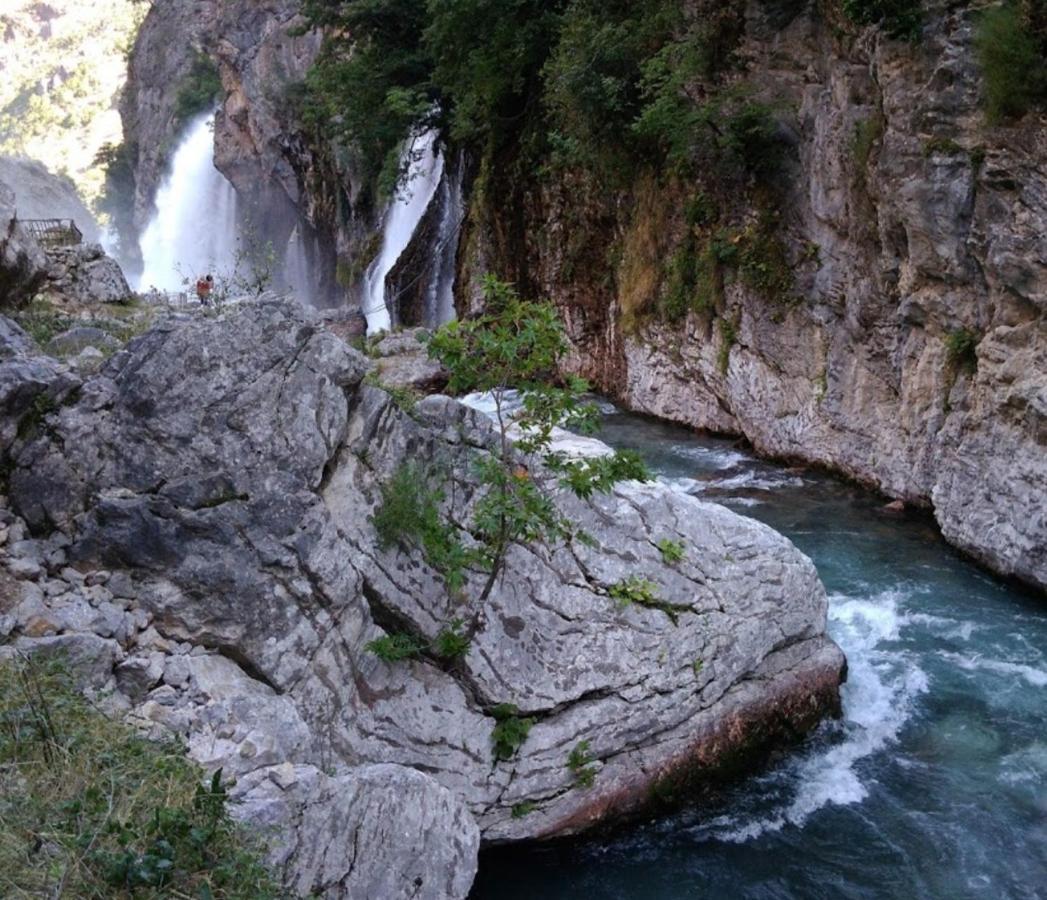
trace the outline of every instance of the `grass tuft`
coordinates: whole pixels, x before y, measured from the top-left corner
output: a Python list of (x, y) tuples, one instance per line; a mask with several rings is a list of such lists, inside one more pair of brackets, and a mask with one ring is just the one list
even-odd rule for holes
[(61, 665), (31, 661), (0, 663), (0, 895), (11, 898), (72, 897), (99, 900), (181, 897), (256, 900), (285, 896), (261, 861), (261, 850), (228, 815), (220, 770), (204, 783), (202, 770), (186, 758), (179, 744), (147, 741), (126, 724), (107, 717), (80, 694)]

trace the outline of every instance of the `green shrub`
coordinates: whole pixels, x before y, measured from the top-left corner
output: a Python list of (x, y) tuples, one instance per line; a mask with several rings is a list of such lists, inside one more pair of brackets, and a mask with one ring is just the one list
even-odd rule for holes
[(946, 352), (948, 363), (955, 368), (973, 372), (977, 370), (977, 347), (979, 343), (979, 337), (973, 332), (965, 328), (961, 328), (947, 333), (945, 340)]
[(740, 235), (737, 245), (737, 265), (740, 278), (748, 287), (770, 299), (785, 302), (790, 298), (794, 284), (793, 270), (788, 261), (784, 245), (779, 237), (773, 221), (764, 216), (756, 226), (745, 229)]
[(617, 601), (620, 606), (624, 607), (635, 605), (665, 613), (673, 624), (677, 624), (679, 614), (688, 611), (690, 607), (683, 605), (677, 605), (662, 599), (658, 593), (658, 585), (645, 578), (633, 575), (620, 581), (608, 588), (608, 593), (611, 598)]
[(877, 114), (856, 124), (851, 146), (852, 153), (857, 167), (861, 173), (867, 168), (874, 148), (883, 136), (884, 122), (882, 115)]
[(513, 805), (511, 812), (513, 819), (520, 819), (530, 814), (536, 808), (536, 804), (531, 801), (523, 801)]
[(725, 318), (720, 318), (718, 324), (721, 340), (721, 345), (718, 354), (718, 367), (722, 375), (726, 375), (728, 371), (731, 350), (737, 341), (737, 329), (735, 323), (729, 319)]
[(609, 587), (608, 591), (609, 595), (623, 606), (634, 604), (649, 606), (658, 602), (657, 585), (649, 580), (639, 576), (630, 576)]
[(419, 657), (424, 649), (424, 645), (414, 636), (404, 633), (393, 633), (374, 640), (366, 644), (364, 649), (376, 656), (384, 662), (395, 663)]
[(526, 739), (535, 722), (535, 718), (519, 716), (517, 708), (511, 704), (499, 704), (491, 712), (496, 721), (491, 735), (493, 755), (496, 761), (506, 761), (513, 758)]
[(1005, 120), (1023, 116), (1036, 104), (1047, 98), (1047, 45), (1037, 38), (1037, 32), (1032, 28), (1034, 16), (1041, 15), (1047, 20), (1047, 11), (1039, 12), (1031, 7), (1026, 13), (1012, 2), (984, 11), (977, 30), (975, 44), (984, 80), (984, 98), (986, 113), (990, 123), (997, 124)]
[(454, 594), (461, 589), (465, 580), (465, 567), (470, 559), (454, 528), (442, 515), (440, 508), (445, 499), (442, 488), (433, 485), (434, 477), (430, 471), (416, 463), (407, 463), (398, 468), (390, 480), (381, 487), (382, 500), (372, 519), (382, 548), (418, 546), (422, 551), (427, 562), (443, 576), (449, 590)]
[(209, 109), (214, 105), (222, 87), (216, 64), (203, 52), (198, 52), (195, 57), (191, 69), (179, 87), (175, 102), (173, 115), (176, 126)]
[(892, 37), (913, 41), (920, 39), (923, 22), (923, 14), (919, 0), (840, 0), (844, 14), (853, 22), (860, 25), (877, 25)]
[(672, 565), (684, 560), (686, 555), (685, 550), (685, 544), (681, 541), (677, 541), (666, 538), (658, 541), (656, 545), (661, 554), (663, 561), (667, 564)]
[(590, 744), (589, 740), (582, 740), (569, 754), (567, 766), (572, 773), (576, 784), (583, 788), (592, 787), (598, 769), (591, 765), (594, 761), (593, 757), (589, 755)]
[(49, 304), (37, 299), (24, 308), (13, 313), (12, 317), (42, 349), (49, 343), (52, 338), (78, 324), (76, 320), (62, 314)]
[(436, 655), (444, 659), (452, 660), (462, 658), (467, 654), (471, 644), (468, 634), (464, 632), (464, 621), (460, 619), (455, 619), (451, 623), (441, 630), (433, 644), (433, 649)]
[(149, 742), (124, 723), (108, 718), (76, 691), (71, 678), (58, 665), (33, 662), (0, 664), (0, 880), (6, 897), (138, 898), (145, 900), (173, 897), (257, 900), (284, 896), (263, 864), (261, 850), (228, 815), (220, 770), (204, 785), (202, 771), (186, 757), (178, 744)]
[(934, 155), (953, 156), (958, 156), (965, 153), (964, 148), (953, 139), (944, 137), (936, 137), (928, 140), (924, 146), (924, 155), (927, 159)]

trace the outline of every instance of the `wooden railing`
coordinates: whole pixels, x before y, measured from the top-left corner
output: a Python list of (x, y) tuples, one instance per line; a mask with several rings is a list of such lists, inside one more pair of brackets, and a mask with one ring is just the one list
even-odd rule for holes
[(73, 219), (32, 219), (30, 220), (19, 220), (21, 224), (39, 244), (45, 247), (53, 247), (74, 246), (81, 243), (83, 239), (83, 235)]

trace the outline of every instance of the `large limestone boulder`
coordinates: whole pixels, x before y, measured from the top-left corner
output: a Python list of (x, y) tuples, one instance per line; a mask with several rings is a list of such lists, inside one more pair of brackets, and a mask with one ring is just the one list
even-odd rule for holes
[(393, 765), (366, 765), (340, 776), (328, 776), (314, 767), (286, 765), (257, 770), (238, 783), (233, 794), (241, 818), (252, 825), (277, 829), (287, 842), (278, 842), (272, 854), (273, 861), (285, 874), (285, 881), (301, 896), (351, 898), (414, 898), (432, 900), (466, 896), (476, 872), (480, 837), (478, 827), (462, 800), (420, 771)]
[[(12, 438), (8, 464), (12, 509), (42, 541), (21, 541), (17, 572), (32, 572), (43, 587), (8, 616), (8, 638), (32, 643), (30, 613), (59, 635), (75, 631), (82, 585), (48, 587), (57, 560), (80, 572), (106, 572), (105, 586), (91, 589), (98, 604), (131, 593), (134, 628), (123, 628), (114, 681), (131, 714), (146, 724), (181, 733), (195, 758), (240, 777), (245, 803), (272, 802), (290, 884), (336, 896), (351, 867), (345, 833), (359, 823), (345, 796), (404, 825), (387, 833), (366, 814), (360, 844), (403, 861), (398, 872), (421, 880), (420, 892), (365, 865), (358, 878), (385, 896), (464, 896), (475, 860), (474, 826), (486, 843), (565, 835), (644, 808), (654, 796), (672, 796), (809, 729), (836, 708), (844, 658), (825, 634), (826, 596), (810, 561), (770, 528), (657, 484), (627, 484), (591, 503), (561, 495), (562, 510), (593, 538), (566, 548), (513, 548), (467, 655), (453, 665), (428, 652), (398, 665), (382, 662), (364, 647), (388, 631), (405, 631), (428, 641), (460, 613), (436, 573), (412, 550), (380, 547), (372, 522), (385, 482), (406, 462), (427, 461), (453, 477), (466, 500), (475, 461), (493, 446), (495, 435), (486, 417), (446, 397), (429, 397), (406, 413), (382, 390), (364, 383), (370, 363), (288, 300), (224, 309), (216, 319), (188, 314), (169, 318), (118, 353), (77, 394), (45, 411), (34, 429)], [(496, 760), (492, 738), (508, 704), (534, 723), (515, 753)], [(660, 603), (624, 605), (610, 597), (610, 588), (635, 575), (655, 584)], [(685, 543), (686, 559), (668, 566), (655, 545), (664, 538)], [(425, 782), (410, 774), (371, 776), (378, 765), (425, 772)], [(588, 757), (585, 775), (569, 763), (576, 750)], [(418, 847), (431, 848), (432, 863), (415, 863)], [(465, 590), (475, 596), (483, 577), (478, 572)]]
[(124, 302), (131, 296), (132, 291), (119, 264), (105, 253), (99, 244), (86, 243), (70, 247), (58, 248), (49, 251), (49, 289), (68, 301), (83, 304)]

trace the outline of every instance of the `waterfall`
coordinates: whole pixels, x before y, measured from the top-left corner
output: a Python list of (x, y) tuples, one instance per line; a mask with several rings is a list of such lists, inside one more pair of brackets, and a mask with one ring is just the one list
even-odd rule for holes
[(457, 163), (446, 167), (439, 191), (440, 219), (438, 226), (433, 275), (428, 288), (425, 306), (425, 326), (433, 329), (455, 319), (454, 290), (459, 232), (464, 213), (464, 204), (462, 190), (464, 158), (460, 156)]
[(442, 154), (437, 153), (435, 147), (436, 131), (430, 130), (410, 139), (405, 146), (402, 158), (407, 167), (408, 175), (406, 181), (399, 189), (385, 216), (381, 249), (378, 256), (369, 268), (364, 282), (364, 312), (370, 333), (391, 329), (391, 319), (386, 296), (386, 277), (408, 245), (417, 226), (433, 198), (442, 177), (444, 164)]
[(211, 273), (219, 280), (232, 277), (236, 268), (237, 242), (236, 197), (232, 184), (214, 167), (213, 112), (192, 121), (174, 155), (170, 173), (163, 182), (156, 196), (156, 212), (141, 238), (143, 269), (139, 290), (154, 288), (165, 291), (180, 291), (202, 274)]
[(313, 291), (305, 240), (300, 222), (294, 226), (285, 249), (283, 276), (284, 285), (305, 303), (315, 305), (315, 292)]

